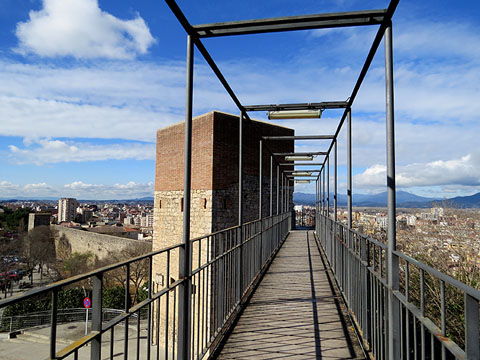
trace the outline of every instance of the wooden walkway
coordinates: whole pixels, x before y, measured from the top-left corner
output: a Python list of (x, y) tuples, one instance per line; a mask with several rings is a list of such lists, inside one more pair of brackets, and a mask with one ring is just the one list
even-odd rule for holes
[(348, 321), (342, 314), (341, 300), (334, 292), (330, 283), (312, 232), (302, 231), (291, 232), (247, 306), (220, 353), (218, 359), (364, 359), (353, 330)]

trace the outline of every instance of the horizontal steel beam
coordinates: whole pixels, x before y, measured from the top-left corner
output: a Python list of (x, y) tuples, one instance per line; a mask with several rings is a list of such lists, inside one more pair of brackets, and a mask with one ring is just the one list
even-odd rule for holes
[(274, 153), (271, 155), (276, 156), (301, 156), (320, 155), (327, 155), (327, 152), (292, 152), (288, 153)]
[(320, 14), (272, 18), (205, 24), (192, 26), (198, 37), (202, 38), (224, 36), (264, 33), (325, 28), (332, 28), (371, 25), (377, 25), (382, 23), (386, 14), (386, 10), (373, 10)]
[(326, 139), (324, 140), (334, 139), (336, 135), (306, 135), (304, 136), (263, 136), (261, 137), (265, 140), (319, 140)]
[(244, 106), (246, 111), (270, 111), (293, 110), (311, 110), (322, 109), (320, 110), (329, 109), (340, 109), (348, 107), (348, 101), (333, 101), (331, 102), (309, 103), (285, 104), (278, 104), (256, 105), (250, 105)]

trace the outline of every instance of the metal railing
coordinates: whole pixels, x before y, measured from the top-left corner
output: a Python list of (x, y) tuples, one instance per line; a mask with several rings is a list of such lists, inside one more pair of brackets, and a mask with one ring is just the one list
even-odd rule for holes
[[(480, 359), (479, 316), (480, 291), (466, 285), (400, 252), (394, 251), (400, 260), (400, 289), (390, 294), (400, 301), (400, 311), (394, 315), (400, 324), (401, 359)], [(367, 348), (375, 359), (388, 359), (387, 339), (388, 329), (387, 313), (389, 290), (387, 284), (387, 245), (348, 228), (343, 224), (332, 220), (317, 213), (316, 226), (316, 236), (329, 264), (352, 317)], [(453, 309), (447, 305), (447, 296), (457, 296), (460, 300)], [(452, 313), (456, 320), (452, 323), (447, 320), (447, 315)]]
[[(128, 359), (132, 338), (129, 334), (129, 321), (136, 321), (136, 348), (134, 359), (176, 359), (176, 345), (183, 333), (178, 331), (178, 314), (179, 304), (178, 287), (188, 279), (175, 279), (178, 253), (182, 243), (163, 249), (35, 289), (29, 291), (17, 296), (0, 301), (0, 308), (40, 296), (51, 295), (49, 359), (78, 358), (80, 349), (90, 344), (90, 359), (106, 358), (101, 351), (109, 350), (109, 358), (113, 359), (118, 346), (123, 346), (123, 359)], [(283, 213), (247, 223), (191, 240), (192, 254), (192, 271), (187, 277), (192, 283), (190, 302), (191, 315), (189, 344), (191, 359), (202, 359), (212, 354), (240, 312), (244, 302), (252, 292), (288, 234), (291, 227), (291, 213)], [(92, 285), (91, 329), (87, 334), (57, 352), (57, 327), (62, 321), (61, 312), (58, 308), (58, 295), (61, 289), (67, 287), (85, 285)], [(125, 309), (111, 319), (103, 319), (102, 314), (102, 297), (105, 281), (113, 272), (117, 278), (122, 274), (125, 287), (124, 299)], [(131, 301), (131, 281), (132, 275), (139, 264), (148, 268), (148, 295), (146, 299), (132, 306)], [(162, 263), (166, 270), (166, 282), (162, 285), (153, 282), (152, 268), (154, 264)], [(146, 342), (139, 340), (144, 337), (145, 331), (141, 333), (140, 318), (146, 311)], [(119, 341), (114, 335), (124, 330), (123, 341)]]
[[(0, 320), (0, 332), (11, 332), (29, 329), (34, 327), (38, 327), (50, 325), (51, 319), (51, 311), (38, 311), (40, 312), (29, 313), (24, 315), (8, 316), (2, 316)], [(57, 312), (57, 324), (75, 322), (81, 322), (86, 320), (86, 308), (73, 308), (71, 309), (59, 309)], [(106, 322), (123, 313), (123, 310), (103, 308), (102, 311), (102, 321)], [(88, 314), (88, 319), (92, 320), (91, 311)]]

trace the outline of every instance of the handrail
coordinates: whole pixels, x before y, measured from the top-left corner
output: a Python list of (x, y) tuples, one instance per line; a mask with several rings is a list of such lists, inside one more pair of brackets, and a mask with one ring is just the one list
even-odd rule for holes
[(392, 252), (399, 257), (421, 269), (429, 273), (439, 279), (461, 290), (465, 293), (469, 295), (478, 300), (480, 300), (480, 291), (472, 287), (467, 285), (456, 279), (433, 268), (403, 253), (398, 251)]
[[(173, 257), (184, 244), (177, 244), (66, 279), (34, 289), (10, 298), (0, 300), (0, 308), (26, 300), (38, 295), (51, 294), (52, 307), (47, 313), (50, 317), (51, 338), (50, 343), (50, 358), (62, 359), (72, 354), (78, 356), (79, 349), (91, 343), (92, 356), (99, 353), (102, 346), (102, 334), (110, 333), (110, 347), (114, 345), (114, 328), (118, 325), (125, 323), (124, 345), (126, 354), (128, 346), (128, 320), (136, 316), (137, 328), (137, 351), (140, 351), (140, 311), (147, 311), (147, 355), (151, 350), (150, 341), (156, 339), (157, 353), (164, 352), (164, 358), (175, 358), (175, 344), (181, 334), (176, 332), (179, 320), (176, 300), (179, 286), (190, 280), (193, 286), (190, 299), (192, 310), (190, 346), (192, 358), (199, 358), (210, 351), (214, 351), (227, 331), (241, 312), (246, 298), (251, 295), (259, 280), (285, 239), (290, 229), (290, 211), (245, 223), (241, 226), (236, 226), (192, 239), (192, 248), (195, 259), (192, 263), (192, 268), (185, 278), (174, 279), (177, 269), (172, 266)], [(93, 279), (93, 291), (91, 315), (92, 327), (89, 334), (77, 340), (60, 350), (56, 349), (57, 325), (64, 321), (57, 321), (59, 313), (58, 300), (60, 289), (88, 279)], [(125, 283), (125, 292), (123, 297), (125, 308), (116, 316), (104, 323), (99, 317), (102, 313), (101, 299), (104, 280), (104, 274), (117, 269), (122, 269)], [(133, 264), (148, 260), (148, 274), (145, 278), (149, 289), (147, 299), (130, 306), (130, 270)], [(166, 284), (160, 289), (155, 287), (152, 275), (152, 264), (160, 256), (166, 267)]]
[[(376, 359), (386, 359), (388, 354), (386, 332), (388, 325), (387, 312), (388, 296), (393, 296), (400, 301), (400, 313), (395, 315), (401, 324), (400, 343), (404, 358), (432, 358), (437, 357), (445, 359), (449, 355), (459, 359), (479, 358), (479, 309), (480, 291), (457, 280), (399, 251), (393, 253), (405, 263), (399, 265), (404, 274), (401, 278), (401, 290), (391, 290), (386, 281), (386, 255), (387, 245), (375, 240), (325, 216), (316, 213), (316, 236), (344, 299), (351, 315), (361, 334), (364, 343)], [(448, 284), (463, 294), (464, 302), (463, 306), (464, 326), (463, 338), (459, 338), (461, 333), (456, 328), (457, 334), (453, 339), (448, 337), (450, 327), (447, 327), (447, 321), (446, 288)], [(431, 312), (427, 312), (426, 278), (425, 273), (430, 274), (439, 285), (438, 293), (430, 293), (440, 298), (438, 312), (434, 317)], [(412, 277), (410, 267), (416, 267), (418, 271), (418, 278)], [(461, 348), (465, 343), (465, 349)]]

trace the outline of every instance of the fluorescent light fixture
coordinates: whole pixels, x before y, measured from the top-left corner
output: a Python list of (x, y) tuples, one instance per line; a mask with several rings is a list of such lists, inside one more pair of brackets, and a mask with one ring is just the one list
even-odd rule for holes
[(295, 176), (311, 176), (312, 173), (310, 172), (293, 172), (292, 175)]
[(313, 155), (307, 155), (309, 156), (301, 155), (303, 156), (295, 155), (297, 156), (294, 155), (290, 156), (285, 156), (285, 160), (288, 161), (312, 161), (313, 159)]
[(317, 110), (292, 110), (270, 111), (268, 113), (268, 119), (272, 120), (277, 119), (301, 119), (316, 118), (320, 118), (323, 111), (319, 109)]
[(312, 182), (309, 180), (297, 180), (294, 182), (301, 184), (306, 184)]

